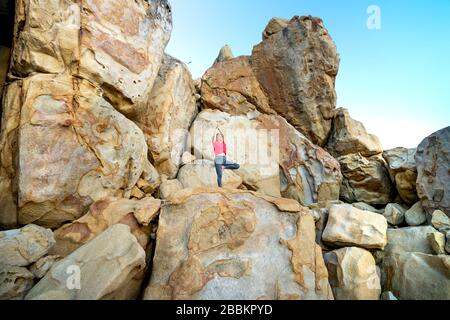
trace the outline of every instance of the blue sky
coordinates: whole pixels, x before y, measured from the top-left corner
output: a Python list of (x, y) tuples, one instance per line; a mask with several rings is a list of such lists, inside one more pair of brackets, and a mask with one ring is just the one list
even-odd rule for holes
[[(341, 66), (337, 81), (338, 107), (348, 108), (355, 119), (362, 121), (370, 132), (379, 136), (386, 150), (397, 146), (415, 147), (427, 136), (438, 130), (450, 125), (450, 0), (426, 0), (274, 0), (169, 0), (173, 6), (174, 28), (167, 52), (188, 64), (195, 79), (200, 77), (212, 63), (223, 45), (229, 43), (235, 55), (250, 55), (253, 47), (261, 41), (261, 34), (271, 17), (291, 18), (295, 15), (311, 15), (321, 17), (335, 42), (341, 57)], [(368, 30), (366, 23), (368, 18), (367, 9), (370, 5), (377, 5), (381, 10), (381, 30)]]

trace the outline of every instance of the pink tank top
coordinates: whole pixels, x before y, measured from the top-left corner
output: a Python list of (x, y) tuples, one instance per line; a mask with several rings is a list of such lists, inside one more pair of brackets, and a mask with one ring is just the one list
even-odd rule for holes
[(224, 142), (221, 143), (217, 142), (213, 142), (214, 150), (214, 152), (216, 156), (218, 155), (225, 154), (225, 156), (227, 152), (226, 147), (226, 143)]

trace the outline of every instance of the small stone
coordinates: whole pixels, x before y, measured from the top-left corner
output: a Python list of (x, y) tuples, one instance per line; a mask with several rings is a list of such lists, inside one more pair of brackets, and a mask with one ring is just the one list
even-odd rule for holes
[(397, 226), (403, 223), (404, 222), (406, 209), (404, 209), (401, 205), (397, 204), (388, 204), (383, 215), (391, 225)]
[(445, 213), (440, 210), (435, 210), (432, 216), (432, 225), (438, 230), (442, 232), (445, 232), (450, 231), (450, 219)]
[(428, 233), (428, 238), (429, 242), (435, 253), (435, 254), (440, 255), (444, 255), (445, 253), (446, 238), (445, 237), (442, 233), (438, 232), (434, 232), (429, 234)]
[(5, 265), (0, 264), (0, 300), (22, 300), (26, 294), (32, 287), (34, 283), (33, 278), (34, 278), (33, 274), (24, 267), (20, 267)]
[(411, 208), (405, 213), (405, 218), (408, 225), (413, 226), (419, 226), (425, 223), (427, 220), (426, 212), (424, 210), (420, 202), (418, 202)]

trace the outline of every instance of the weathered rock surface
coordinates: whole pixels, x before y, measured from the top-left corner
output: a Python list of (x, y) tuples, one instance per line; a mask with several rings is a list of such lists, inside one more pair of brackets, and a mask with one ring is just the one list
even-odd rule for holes
[(396, 301), (398, 300), (392, 292), (388, 291), (387, 292), (383, 292), (381, 296), (381, 300), (386, 301)]
[[(143, 271), (145, 267), (145, 252), (131, 233), (128, 226), (121, 224), (117, 224), (108, 229), (96, 238), (80, 248), (64, 259), (56, 263), (47, 274), (26, 296), (26, 300), (66, 300), (135, 299), (138, 295)], [(78, 275), (80, 283), (79, 290), (71, 290), (67, 287), (68, 282), (76, 288)]]
[(156, 168), (160, 174), (164, 174), (171, 179), (176, 177), (181, 163), (181, 157), (186, 150), (189, 128), (197, 113), (195, 90), (191, 74), (187, 66), (183, 63), (165, 54), (161, 68), (150, 95), (147, 102), (146, 108), (139, 112), (135, 119), (145, 134), (149, 148), (149, 152)]
[(445, 249), (448, 254), (450, 254), (450, 231), (447, 231), (446, 236), (446, 244)]
[[(178, 175), (177, 180), (182, 183), (183, 188), (210, 187), (216, 187), (218, 186), (216, 170), (213, 161), (207, 160), (197, 160), (192, 163), (186, 165), (181, 168)], [(239, 187), (242, 183), (242, 179), (239, 175), (234, 172), (230, 170), (224, 170), (223, 175), (223, 183), (224, 187), (234, 189)]]
[(385, 205), (393, 201), (393, 187), (388, 172), (386, 168), (384, 159), (379, 155), (368, 158), (364, 157), (359, 154), (351, 154), (337, 158), (341, 167), (341, 171), (344, 177), (341, 189), (341, 198), (345, 201), (350, 203), (357, 202), (363, 202), (372, 205)]
[(265, 29), (263, 33), (263, 40), (267, 39), (268, 37), (281, 31), (286, 28), (289, 24), (290, 21), (287, 19), (276, 18), (272, 18), (269, 22)]
[(371, 253), (363, 249), (353, 247), (349, 247), (333, 251), (325, 254), (324, 257), (328, 270), (330, 283), (336, 300), (379, 300), (381, 292), (380, 276), (377, 273), (375, 261)]
[(143, 1), (139, 0), (131, 2), (123, 0), (102, 1), (97, 0), (80, 3), (72, 1), (55, 1), (50, 3), (42, 0), (37, 1), (21, 0), (16, 4), (15, 43), (12, 54), (12, 75), (26, 77), (35, 72), (56, 74), (67, 73), (89, 79), (102, 89), (105, 99), (111, 101), (113, 106), (129, 116), (144, 106), (160, 67), (166, 45), (170, 37), (172, 26), (171, 8), (166, 0)]
[(383, 272), (386, 276), (384, 289), (393, 292), (395, 296), (402, 300), (450, 300), (450, 256), (439, 256), (427, 255), (422, 253), (400, 252), (396, 252), (389, 255), (384, 259), (383, 266)]
[(420, 202), (418, 202), (412, 207), (408, 210), (406, 211), (405, 216), (406, 223), (411, 226), (418, 226), (424, 224), (427, 220), (427, 215)]
[(69, 224), (63, 226), (55, 231), (56, 244), (51, 251), (52, 254), (59, 255), (64, 257), (68, 255), (84, 244), (90, 241), (110, 227), (116, 224), (124, 224), (130, 227), (131, 232), (136, 238), (141, 246), (146, 249), (149, 239), (149, 230), (141, 225), (147, 225), (155, 218), (159, 211), (161, 204), (161, 200), (149, 197), (141, 200), (115, 199), (102, 200), (95, 203), (91, 206), (89, 212), (81, 218)]
[[(160, 218), (152, 278), (145, 294), (145, 299), (227, 299), (238, 300), (259, 299), (333, 299), (321, 250), (315, 242), (314, 219), (307, 209), (301, 209), (295, 201), (286, 199), (266, 198), (275, 201), (276, 206), (269, 202), (248, 192), (228, 192), (218, 189), (208, 192), (204, 189), (191, 191), (181, 198), (175, 197), (176, 204), (163, 207)], [(282, 207), (289, 208), (296, 207), (303, 212), (283, 212)], [(187, 236), (181, 238), (172, 236), (180, 233)]]
[(438, 230), (445, 233), (445, 232), (450, 231), (450, 218), (443, 212), (439, 210), (437, 210), (433, 213), (432, 218), (432, 225)]
[(428, 238), (430, 245), (433, 249), (434, 253), (437, 255), (445, 255), (446, 253), (445, 247), (446, 243), (446, 236), (442, 233), (438, 232), (428, 233)]
[(415, 162), (416, 149), (397, 148), (383, 152), (383, 156), (387, 163), (387, 167), (389, 171), (392, 181), (395, 182), (397, 190), (401, 198), (406, 204), (411, 205), (415, 204), (419, 199), (417, 195), (416, 185), (417, 175), (416, 160)]
[(245, 185), (251, 189), (273, 196), (282, 196), (296, 200), (304, 205), (338, 199), (340, 184), (342, 178), (338, 162), (323, 149), (313, 144), (303, 135), (296, 130), (285, 120), (281, 117), (272, 115), (234, 116), (218, 111), (205, 110), (198, 116), (191, 129), (191, 133), (197, 158), (213, 159), (211, 140), (215, 128), (219, 125), (225, 134), (230, 158), (241, 165), (241, 169), (235, 172), (241, 176)]
[(396, 226), (397, 226), (403, 223), (405, 219), (405, 215), (406, 209), (400, 205), (398, 204), (388, 204), (385, 209), (383, 215), (391, 225)]
[(335, 111), (331, 133), (327, 146), (327, 150), (336, 157), (352, 154), (359, 154), (365, 157), (369, 157), (383, 153), (383, 148), (378, 138), (374, 135), (368, 133), (362, 123), (351, 118), (348, 110), (341, 108)]
[(385, 249), (386, 252), (396, 251), (405, 252), (415, 252), (427, 254), (433, 254), (434, 252), (428, 240), (428, 234), (435, 232), (435, 228), (428, 226), (422, 227), (412, 227), (396, 229), (388, 229), (387, 234), (388, 240), (388, 244)]
[(387, 229), (388, 225), (386, 219), (381, 215), (372, 212), (359, 210), (348, 204), (342, 205), (333, 205), (330, 209), (327, 225), (322, 236), (322, 240), (327, 244), (334, 246), (353, 246), (371, 249), (384, 249), (387, 244)]
[(159, 194), (161, 199), (165, 199), (169, 198), (172, 194), (179, 191), (183, 189), (183, 185), (181, 183), (178, 179), (172, 179), (174, 180), (169, 180), (163, 181), (159, 188), (160, 194)]
[(158, 178), (147, 158), (147, 146), (141, 130), (112, 107), (89, 82), (63, 75), (39, 74), (15, 83), (8, 87), (4, 107), (11, 116), (7, 119), (8, 123), (2, 133), (2, 171), (5, 175), (0, 186), (1, 192), (10, 195), (1, 197), (2, 216), (9, 217), (14, 213), (15, 207), (14, 198), (16, 197), (11, 185), (13, 179), (17, 180), (18, 223), (23, 224), (35, 223), (47, 227), (55, 228), (66, 222), (79, 218), (91, 203), (110, 196), (130, 197), (131, 191), (140, 179), (145, 179), (151, 192), (158, 187)]
[(214, 63), (215, 64), (229, 60), (233, 59), (234, 57), (232, 50), (229, 45), (228, 46), (227, 44), (223, 46), (220, 51), (219, 54)]
[(61, 257), (57, 255), (50, 255), (42, 258), (37, 261), (32, 265), (31, 265), (29, 269), (33, 274), (35, 278), (39, 279), (43, 278), (55, 263), (61, 259)]
[(257, 79), (269, 100), (270, 107), (286, 119), (296, 128), (308, 137), (312, 142), (321, 146), (325, 144), (330, 132), (334, 108), (336, 103), (335, 80), (339, 67), (340, 60), (334, 43), (324, 26), (322, 20), (318, 18), (297, 16), (290, 20), (286, 27), (282, 28), (283, 23), (271, 22), (266, 30), (267, 38), (253, 49), (251, 64)]
[(12, 266), (0, 264), (0, 300), (22, 300), (27, 293), (32, 287), (34, 283), (33, 279), (34, 277), (32, 273), (23, 267)]
[(441, 210), (450, 217), (450, 131), (450, 127), (447, 127), (425, 139), (418, 147), (416, 155), (417, 168), (418, 172), (417, 187), (417, 191), (423, 207), (430, 215), (436, 210)]
[(12, 266), (19, 266), (17, 267), (27, 266), (35, 262), (48, 253), (48, 252), (55, 243), (54, 235), (51, 230), (34, 225), (28, 225), (20, 229), (12, 230), (0, 232), (0, 263)]
[(207, 108), (212, 109), (216, 109), (234, 115), (245, 115), (250, 112), (257, 110), (264, 113), (275, 114), (269, 105), (269, 101), (254, 74), (250, 62), (250, 58), (245, 56), (235, 58), (226, 60), (216, 64), (206, 71), (202, 78), (201, 92), (203, 105)]

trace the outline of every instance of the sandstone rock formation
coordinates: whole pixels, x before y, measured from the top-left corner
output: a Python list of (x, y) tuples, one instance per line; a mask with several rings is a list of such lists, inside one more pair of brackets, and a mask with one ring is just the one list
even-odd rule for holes
[(387, 219), (388, 223), (394, 226), (397, 226), (403, 223), (405, 219), (405, 215), (406, 209), (400, 205), (398, 204), (388, 204), (385, 209), (383, 216)]
[(191, 135), (194, 142), (193, 147), (198, 157), (213, 159), (211, 144), (211, 137), (218, 124), (227, 137), (228, 148), (231, 160), (240, 163), (241, 169), (236, 172), (243, 178), (244, 184), (253, 190), (257, 190), (272, 196), (282, 196), (297, 200), (304, 205), (330, 200), (337, 200), (339, 196), (339, 189), (341, 181), (341, 175), (339, 165), (336, 160), (321, 148), (313, 144), (281, 117), (272, 115), (234, 116), (218, 111), (206, 110), (199, 114), (191, 129)]
[(55, 263), (61, 259), (61, 257), (57, 255), (49, 255), (51, 256), (46, 256), (40, 259), (30, 266), (29, 271), (33, 274), (35, 278), (39, 279), (43, 278), (46, 274), (52, 267)]
[(333, 110), (336, 106), (335, 79), (338, 72), (340, 60), (334, 43), (320, 19), (311, 17), (294, 17), (285, 28), (279, 27), (273, 27), (275, 23), (271, 22), (266, 30), (267, 38), (253, 49), (251, 63), (257, 78), (268, 98), (271, 108), (287, 120), (314, 143), (321, 146), (325, 145), (330, 132)]
[(165, 55), (157, 78), (147, 102), (146, 108), (139, 112), (135, 119), (145, 134), (149, 148), (149, 152), (155, 166), (159, 173), (165, 175), (171, 179), (176, 177), (181, 161), (181, 157), (186, 150), (189, 128), (197, 113), (197, 109), (195, 95), (195, 90), (191, 74), (185, 64), (167, 55)]
[[(104, 98), (116, 108), (127, 115), (131, 115), (144, 106), (160, 67), (166, 45), (170, 37), (172, 26), (171, 8), (166, 0), (149, 1), (141, 0), (130, 2), (124, 0), (77, 2), (56, 2), (20, 0), (16, 5), (15, 38), (15, 45), (12, 52), (12, 67), (10, 71), (14, 76), (26, 77), (35, 72), (56, 74), (67, 73), (91, 80), (102, 90)], [(48, 12), (59, 13), (49, 16)]]
[[(140, 274), (145, 267), (145, 252), (131, 233), (129, 226), (118, 224), (113, 226), (93, 240), (80, 248), (64, 259), (56, 263), (42, 280), (37, 283), (25, 297), (28, 300), (94, 300), (105, 299), (109, 300), (120, 299), (134, 299), (138, 296), (142, 279)], [(67, 283), (79, 290), (69, 290)]]
[(216, 59), (214, 63), (215, 64), (235, 58), (233, 53), (232, 50), (229, 45), (226, 45), (222, 47), (217, 58)]
[(418, 202), (408, 210), (406, 211), (405, 216), (406, 223), (411, 226), (418, 226), (424, 224), (427, 220), (427, 216), (420, 202)]
[(171, 180), (169, 180), (163, 181), (161, 185), (160, 184), (159, 192), (160, 198), (165, 200), (165, 199), (169, 198), (172, 194), (179, 191), (183, 189), (183, 186), (179, 180), (175, 179)]
[(386, 278), (385, 290), (391, 291), (401, 300), (450, 300), (450, 256), (434, 256), (421, 253), (401, 252), (396, 252), (386, 257), (383, 263), (383, 267)]
[(350, 203), (355, 202), (364, 202), (371, 205), (383, 205), (387, 204), (393, 200), (393, 187), (386, 168), (384, 159), (378, 155), (366, 158), (357, 153), (337, 158), (340, 164), (343, 177), (344, 177), (341, 189), (341, 198), (345, 201)]
[(387, 234), (388, 240), (388, 244), (385, 249), (387, 253), (396, 251), (405, 252), (414, 252), (428, 254), (433, 254), (433, 250), (428, 240), (428, 234), (435, 232), (433, 228), (429, 226), (422, 227), (412, 227), (397, 229), (388, 229)]
[[(314, 220), (306, 208), (300, 212), (284, 212), (265, 200), (249, 193), (232, 193), (223, 191), (204, 193), (204, 189), (192, 191), (181, 199), (177, 198), (177, 204), (167, 206), (163, 208), (160, 217), (153, 271), (151, 281), (145, 295), (145, 299), (238, 299), (242, 300), (255, 299), (332, 299), (333, 297), (328, 281), (328, 275), (322, 256), (321, 248), (315, 243)], [(294, 200), (284, 200), (289, 208)], [(182, 234), (187, 236), (177, 239), (173, 234)]]
[(333, 251), (325, 254), (324, 258), (329, 272), (330, 284), (333, 290), (335, 299), (340, 300), (379, 300), (381, 292), (380, 278), (377, 272), (375, 261), (371, 253), (363, 249), (353, 247), (349, 247)]
[[(1, 193), (14, 195), (2, 199), (2, 207), (6, 208), (1, 216), (6, 218), (15, 214), (15, 202), (11, 203), (15, 196), (11, 185), (12, 178), (18, 181), (17, 191), (18, 223), (23, 224), (35, 223), (47, 227), (58, 227), (65, 222), (76, 220), (91, 203), (109, 196), (129, 197), (132, 189), (141, 178), (147, 178), (152, 189), (156, 189), (158, 181), (147, 158), (147, 146), (141, 130), (132, 122), (119, 113), (104, 99), (90, 82), (63, 75), (39, 74), (9, 85), (5, 95), (4, 106), (10, 121), (2, 132), (2, 165), (4, 174)], [(18, 157), (17, 163), (13, 162), (13, 157)]]
[(335, 246), (355, 246), (368, 249), (383, 249), (387, 244), (387, 236), (386, 234), (388, 225), (386, 219), (381, 215), (372, 212), (359, 210), (348, 204), (342, 205), (333, 205), (330, 209), (327, 225), (323, 233), (322, 238), (325, 243)]
[(450, 126), (435, 133), (423, 141), (419, 146), (417, 150), (416, 158), (418, 174), (417, 185), (417, 191), (423, 207), (430, 215), (436, 210), (440, 210), (444, 212), (450, 217), (450, 173), (449, 169), (450, 157)]
[(256, 77), (253, 72), (250, 62), (250, 57), (242, 56), (232, 59), (228, 59), (214, 65), (203, 74), (201, 89), (202, 103), (206, 108), (215, 109), (234, 115), (245, 115), (253, 111), (257, 110), (263, 113), (272, 114), (276, 113), (270, 108), (268, 99), (262, 89)]
[(347, 109), (340, 108), (336, 110), (333, 120), (333, 126), (331, 131), (331, 135), (328, 141), (327, 150), (333, 155), (337, 157), (352, 154), (359, 154), (365, 157), (369, 157), (383, 153), (383, 148), (377, 136), (367, 133), (367, 132), (364, 126), (361, 122), (352, 119)]
[(264, 40), (270, 37), (270, 36), (279, 32), (286, 28), (289, 24), (290, 21), (287, 19), (276, 18), (272, 18), (269, 22), (265, 29), (263, 33), (263, 40)]
[(27, 266), (35, 262), (48, 253), (51, 248), (56, 243), (52, 231), (35, 225), (28, 225), (20, 229), (12, 230), (0, 232), (0, 263), (12, 266), (22, 267)]
[(33, 274), (30, 271), (23, 267), (4, 265), (0, 263), (0, 300), (22, 300), (26, 294), (32, 287), (34, 284), (33, 278), (34, 278)]
[(419, 200), (417, 194), (416, 185), (417, 175), (416, 160), (415, 162), (416, 149), (397, 148), (383, 152), (383, 156), (388, 165), (388, 168), (391, 178), (395, 184), (400, 197), (406, 204), (411, 205), (415, 204)]
[[(207, 160), (197, 160), (192, 163), (184, 166), (180, 169), (177, 179), (181, 182), (183, 188), (193, 188), (205, 186), (206, 187), (217, 187), (218, 185), (216, 171), (215, 166), (213, 161)], [(229, 188), (235, 189), (242, 185), (242, 178), (237, 174), (229, 170), (225, 170), (223, 174), (223, 183), (224, 187)]]
[(90, 241), (110, 227), (116, 224), (123, 224), (127, 225), (141, 246), (146, 249), (149, 239), (149, 230), (141, 225), (148, 225), (156, 216), (159, 211), (161, 204), (160, 200), (149, 197), (141, 200), (113, 199), (98, 201), (91, 206), (89, 212), (81, 218), (71, 223), (61, 227), (55, 231), (56, 244), (50, 253), (62, 256), (67, 256), (81, 246)]
[(438, 232), (428, 233), (428, 240), (433, 250), (436, 255), (445, 255), (446, 253), (445, 247), (446, 243), (446, 236), (442, 233)]

